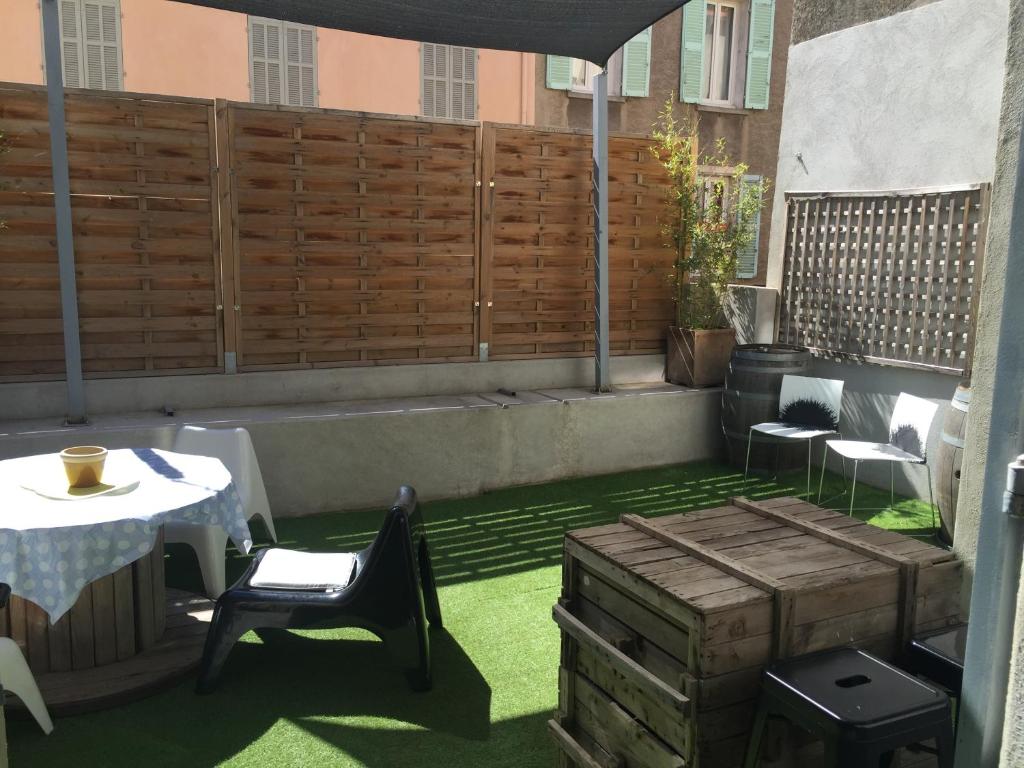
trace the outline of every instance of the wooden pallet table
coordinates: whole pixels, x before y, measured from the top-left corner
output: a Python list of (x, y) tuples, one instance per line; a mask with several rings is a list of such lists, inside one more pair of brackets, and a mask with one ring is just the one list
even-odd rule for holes
[(853, 644), (891, 660), (912, 634), (958, 622), (962, 564), (945, 550), (790, 497), (757, 502), (738, 497), (725, 507), (655, 518), (624, 515), (619, 523), (571, 532), (566, 536), (562, 596), (553, 613), (562, 633), (558, 712), (549, 725), (564, 765), (626, 768), (739, 767), (752, 721), (762, 668), (774, 659)]

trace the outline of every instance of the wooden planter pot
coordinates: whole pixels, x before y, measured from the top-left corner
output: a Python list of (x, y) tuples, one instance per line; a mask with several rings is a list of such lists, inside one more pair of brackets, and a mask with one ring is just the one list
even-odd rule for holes
[(725, 380), (731, 353), (735, 345), (735, 329), (698, 330), (673, 327), (669, 328), (666, 363), (666, 378), (671, 383), (698, 388), (721, 385)]

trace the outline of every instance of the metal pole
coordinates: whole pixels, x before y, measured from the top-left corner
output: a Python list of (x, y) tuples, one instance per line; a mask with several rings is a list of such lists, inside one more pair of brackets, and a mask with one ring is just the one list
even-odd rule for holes
[(611, 390), (611, 382), (609, 366), (609, 305), (608, 286), (609, 282), (608, 235), (608, 123), (607, 72), (606, 68), (593, 79), (593, 169), (595, 292), (594, 304), (595, 320), (595, 387), (598, 392), (607, 392)]
[[(1020, 381), (1024, 380), (1024, 341), (1021, 336), (1024, 321), (1024, 251), (1024, 131), (1019, 128), (1016, 148), (1010, 140), (999, 149), (1000, 156), (1017, 154), (1002, 173), (997, 171), (993, 211), (1008, 211), (1007, 231), (1006, 254), (1002, 303), (982, 310), (982, 319), (995, 326), (996, 338), (984, 340), (977, 363), (992, 366), (991, 412), (987, 424), (976, 425), (987, 429), (980, 518), (957, 739), (956, 768), (994, 768), (999, 765), (1014, 630), (1015, 610), (1024, 534), (1024, 520), (1012, 513), (1008, 491), (1024, 494), (1024, 488), (1008, 489), (1005, 471), (1007, 461), (1022, 450), (1021, 429), (1023, 418)], [(1004, 123), (1014, 110), (1008, 110), (1004, 95)], [(994, 220), (989, 227), (989, 245), (993, 243)], [(986, 263), (986, 274), (995, 262)]]
[(86, 423), (86, 415), (82, 369), (69, 179), (59, 19), (57, 0), (41, 0), (43, 24), (50, 144), (56, 227), (67, 390), (67, 422), (71, 424)]

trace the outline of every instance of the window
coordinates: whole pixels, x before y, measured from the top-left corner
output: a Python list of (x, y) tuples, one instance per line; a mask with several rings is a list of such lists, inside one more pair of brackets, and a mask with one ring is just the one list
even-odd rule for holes
[(475, 120), (477, 113), (477, 93), (476, 88), (477, 52), (476, 48), (427, 43), (421, 43), (421, 99), (422, 115), (429, 117)]
[(282, 105), (316, 107), (318, 95), (317, 78), (316, 28), (267, 18), (249, 17), (250, 86), (252, 103)]
[(111, 90), (122, 90), (122, 57), (119, 0), (59, 0), (59, 9), (63, 79), (65, 87)]
[(685, 102), (737, 108), (768, 109), (775, 10), (775, 0), (692, 0), (683, 7), (680, 96)]
[(708, 2), (706, 10), (705, 33), (703, 56), (703, 74), (702, 99), (711, 103), (733, 103), (735, 76), (737, 68), (734, 64), (737, 57), (738, 46), (736, 37), (738, 21), (738, 10), (735, 4), (723, 2)]
[[(648, 27), (614, 53), (608, 63), (608, 94), (614, 96), (645, 97), (649, 95), (650, 66), (652, 29)], [(547, 55), (546, 86), (551, 89), (585, 93), (593, 93), (593, 78), (602, 71), (599, 66), (581, 59)]]

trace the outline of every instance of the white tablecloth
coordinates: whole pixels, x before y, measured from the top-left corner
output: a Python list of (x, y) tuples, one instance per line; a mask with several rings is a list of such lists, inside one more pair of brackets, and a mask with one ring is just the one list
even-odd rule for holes
[(72, 500), (51, 500), (21, 486), (33, 477), (63, 474), (63, 465), (57, 453), (0, 461), (0, 581), (10, 584), (13, 593), (44, 608), (53, 623), (70, 609), (87, 583), (108, 575), (152, 551), (159, 528), (163, 523), (174, 522), (222, 526), (240, 552), (249, 553), (251, 537), (242, 505), (226, 468), (219, 459), (181, 454), (154, 449), (111, 450), (107, 458), (104, 481), (140, 480), (137, 489), (127, 493)]

